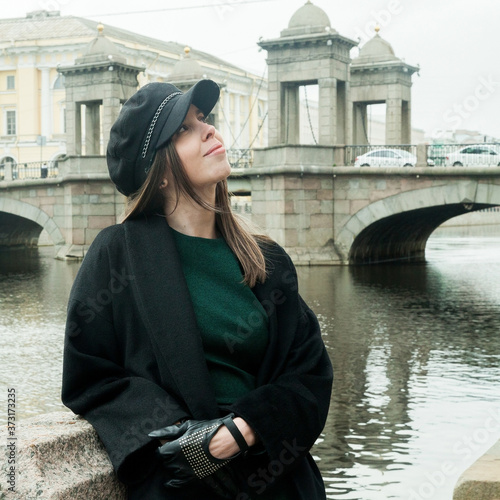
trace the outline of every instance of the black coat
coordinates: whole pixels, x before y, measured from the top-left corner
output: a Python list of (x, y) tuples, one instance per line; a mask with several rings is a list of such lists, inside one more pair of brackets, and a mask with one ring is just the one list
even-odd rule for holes
[[(76, 277), (69, 300), (64, 355), (62, 399), (65, 405), (88, 420), (95, 428), (108, 452), (119, 479), (129, 486), (130, 498), (153, 499), (176, 499), (185, 497), (162, 487), (165, 477), (154, 452), (158, 442), (148, 437), (150, 431), (173, 423), (182, 418), (207, 419), (218, 418), (222, 411), (217, 406), (191, 301), (171, 231), (164, 218), (155, 216), (109, 227), (101, 231), (89, 250)], [(245, 470), (246, 486), (255, 493), (261, 493), (283, 478), (294, 484), (298, 499), (312, 500), (325, 498), (324, 487), (317, 467), (308, 452), (323, 429), (328, 412), (332, 380), (332, 367), (319, 331), (317, 319), (299, 295), (295, 270), (290, 258), (277, 244), (265, 248), (268, 271), (267, 282), (254, 286), (253, 292), (269, 315), (269, 345), (257, 378), (257, 388), (226, 409), (245, 419), (256, 433), (265, 451), (241, 462), (241, 468)], [(204, 500), (209, 497), (190, 494), (187, 498)], [(250, 327), (243, 335), (252, 335)]]

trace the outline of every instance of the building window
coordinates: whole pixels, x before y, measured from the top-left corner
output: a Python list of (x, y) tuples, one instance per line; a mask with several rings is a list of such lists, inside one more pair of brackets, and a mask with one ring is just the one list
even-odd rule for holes
[(8, 75), (7, 78), (7, 90), (14, 90), (15, 88), (15, 76), (13, 75)]
[(56, 90), (64, 89), (65, 87), (65, 79), (64, 75), (60, 74), (55, 81), (54, 84), (53, 88)]
[(7, 135), (16, 135), (16, 111), (14, 110), (9, 110), (7, 111), (6, 112), (6, 131)]

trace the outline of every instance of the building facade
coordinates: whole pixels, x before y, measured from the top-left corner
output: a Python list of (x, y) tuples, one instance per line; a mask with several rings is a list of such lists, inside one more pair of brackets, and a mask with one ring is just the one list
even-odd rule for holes
[[(58, 71), (58, 67), (67, 67), (83, 56), (98, 33), (98, 23), (87, 19), (70, 16), (62, 16), (56, 11), (35, 11), (27, 14), (25, 18), (0, 19), (0, 178), (4, 166), (10, 162), (13, 177), (26, 175), (28, 165), (37, 163), (52, 168), (60, 157), (66, 154), (66, 94), (63, 75)], [(172, 42), (165, 42), (110, 26), (102, 26), (104, 37), (111, 41), (128, 64), (143, 68), (138, 78), (138, 87), (153, 81), (168, 81), (179, 85), (191, 83), (201, 78), (211, 78), (221, 86), (221, 98), (213, 119), (221, 131), (228, 149), (241, 150), (265, 145), (267, 127), (263, 126), (267, 115), (267, 81), (209, 54)], [(105, 138), (101, 137), (99, 154), (104, 154)], [(110, 72), (114, 60), (110, 57)]]

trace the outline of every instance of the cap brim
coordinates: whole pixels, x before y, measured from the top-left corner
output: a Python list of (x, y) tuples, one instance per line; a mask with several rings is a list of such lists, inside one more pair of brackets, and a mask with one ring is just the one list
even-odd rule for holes
[(176, 98), (171, 111), (157, 141), (155, 149), (157, 150), (165, 145), (172, 137), (182, 125), (189, 110), (191, 104), (197, 106), (207, 117), (217, 102), (220, 94), (220, 88), (213, 80), (201, 80), (183, 94)]

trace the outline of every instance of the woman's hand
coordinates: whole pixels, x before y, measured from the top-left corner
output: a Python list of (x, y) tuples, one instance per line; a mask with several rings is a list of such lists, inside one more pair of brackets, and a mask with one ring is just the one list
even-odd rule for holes
[[(159, 439), (159, 440), (161, 444), (162, 445), (163, 445), (168, 442), (170, 441), (166, 439)], [(173, 424), (174, 425), (180, 425), (181, 423), (181, 421), (178, 421)]]
[[(221, 418), (210, 420), (188, 420), (180, 425), (172, 425), (150, 432), (147, 436), (167, 441), (157, 451), (158, 455), (169, 475), (169, 479), (164, 486), (171, 488), (179, 488), (189, 483), (200, 479), (210, 483), (212, 475), (225, 473), (223, 469), (230, 461), (238, 456), (240, 451), (245, 452), (251, 444), (256, 443), (256, 436), (254, 432), (243, 419), (234, 417), (234, 413)], [(214, 490), (214, 485), (208, 485)]]
[[(233, 456), (241, 450), (226, 426), (223, 424), (212, 438), (209, 445), (209, 452), (214, 458), (221, 459), (225, 459)], [(246, 421), (239, 417), (237, 417), (232, 420), (243, 436), (248, 446), (253, 446), (257, 440), (256, 435), (252, 428), (248, 425)]]

